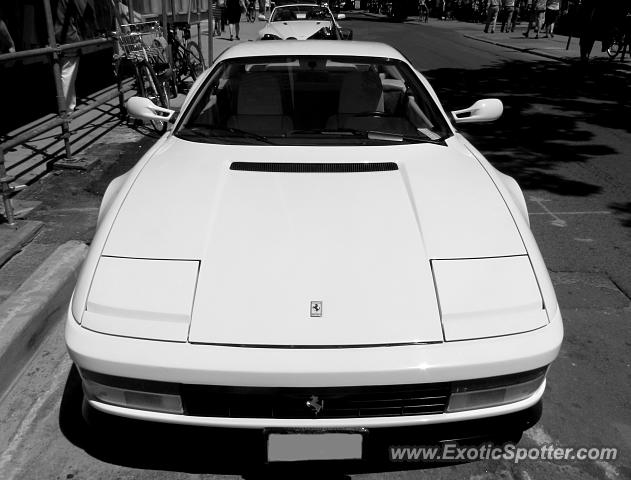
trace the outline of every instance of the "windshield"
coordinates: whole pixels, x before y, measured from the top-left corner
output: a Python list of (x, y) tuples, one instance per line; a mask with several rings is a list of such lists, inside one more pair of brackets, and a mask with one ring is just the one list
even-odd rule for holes
[(331, 16), (327, 8), (316, 5), (311, 6), (307, 5), (294, 5), (292, 6), (284, 6), (275, 8), (270, 19), (271, 22), (280, 22), (306, 20), (312, 21), (323, 20), (331, 20)]
[(381, 58), (326, 56), (274, 57), (232, 58), (220, 63), (206, 80), (183, 115), (183, 120), (175, 132), (176, 136), (190, 141), (234, 144), (321, 145), (393, 144), (429, 142), (440, 143), (452, 133), (436, 104), (415, 74), (404, 62)]

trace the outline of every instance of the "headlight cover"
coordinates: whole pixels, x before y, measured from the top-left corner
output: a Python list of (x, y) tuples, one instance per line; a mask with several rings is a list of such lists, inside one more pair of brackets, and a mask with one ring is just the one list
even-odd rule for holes
[(527, 254), (517, 256), (473, 259), (432, 260), (432, 269), (439, 305), (445, 340), (450, 341), (469, 340), (515, 334), (534, 330), (547, 325), (548, 320), (539, 287)]
[(97, 332), (127, 337), (186, 342), (190, 323), (199, 267), (199, 261), (140, 259), (102, 256), (99, 260), (87, 298), (86, 309), (82, 317), (82, 326)]

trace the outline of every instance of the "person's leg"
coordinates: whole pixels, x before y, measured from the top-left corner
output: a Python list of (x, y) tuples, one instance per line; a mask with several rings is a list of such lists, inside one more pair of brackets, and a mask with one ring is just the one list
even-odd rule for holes
[(539, 34), (543, 29), (545, 21), (545, 11), (539, 11), (538, 13), (537, 22), (536, 37), (534, 38), (539, 38)]
[(485, 23), (484, 33), (488, 33), (489, 29), (489, 27), (493, 18), (493, 8), (494, 7), (490, 6), (487, 9), (487, 15)]
[(515, 11), (514, 7), (508, 7), (505, 19), (504, 18), (505, 31), (508, 33), (511, 28), (512, 28), (511, 25), (514, 25), (513, 16), (514, 18)]
[(238, 21), (235, 25), (236, 35), (236, 39), (239, 40), (240, 40), (239, 34), (240, 32), (240, 22)]
[(533, 10), (532, 10), (528, 12), (528, 20), (529, 18), (527, 29), (525, 33), (523, 35), (526, 37), (528, 37), (530, 31), (533, 27), (535, 20), (535, 14)]
[(494, 8), (493, 6), (493, 15), (491, 29), (491, 33), (494, 33), (495, 31), (497, 21), (499, 12), (499, 6), (495, 6)]
[(76, 98), (75, 83), (78, 70), (79, 56), (62, 56), (61, 71), (61, 75), (63, 92), (66, 104), (66, 110), (68, 114), (72, 113), (76, 106)]
[(232, 42), (234, 35), (234, 24), (231, 22), (230, 21), (228, 25), (230, 35), (230, 39)]

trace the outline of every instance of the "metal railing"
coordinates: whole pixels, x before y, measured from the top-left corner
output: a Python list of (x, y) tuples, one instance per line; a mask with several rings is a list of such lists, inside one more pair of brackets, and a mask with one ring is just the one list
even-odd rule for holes
[(111, 47), (114, 43), (113, 39), (99, 38), (68, 44), (58, 45), (55, 36), (55, 32), (50, 0), (42, 0), (46, 24), (48, 46), (44, 47), (0, 55), (0, 64), (26, 58), (42, 57), (48, 57), (53, 71), (57, 103), (57, 116), (29, 130), (0, 143), (0, 192), (4, 207), (4, 215), (7, 223), (11, 226), (15, 225), (15, 218), (11, 198), (14, 193), (24, 187), (11, 185), (15, 178), (7, 173), (5, 162), (5, 152), (40, 135), (45, 132), (55, 128), (61, 127), (61, 133), (60, 137), (64, 143), (65, 156), (66, 160), (72, 160), (72, 152), (70, 140), (70, 122), (79, 117), (118, 97), (121, 115), (125, 113), (124, 98), (124, 93), (132, 89), (130, 85), (118, 84), (117, 90), (95, 101), (88, 104), (80, 110), (71, 114), (67, 111), (61, 76), (61, 61), (64, 54), (70, 53), (79, 54)]
[[(9, 226), (15, 225), (15, 217), (11, 199), (13, 194), (25, 187), (12, 185), (16, 179), (6, 171), (5, 152), (38, 136), (45, 132), (61, 127), (60, 137), (63, 141), (66, 161), (72, 161), (71, 130), (71, 121), (118, 97), (121, 118), (125, 115), (124, 94), (133, 89), (131, 82), (124, 82), (117, 76), (116, 89), (97, 100), (89, 103), (76, 112), (71, 113), (67, 111), (61, 75), (61, 65), (63, 56), (69, 54), (80, 54), (107, 48), (115, 47), (116, 40), (112, 38), (98, 38), (69, 44), (57, 45), (50, 0), (41, 0), (44, 8), (48, 46), (5, 54), (0, 54), (0, 64), (27, 58), (43, 57), (48, 59), (53, 71), (57, 104), (57, 116), (0, 143), (0, 193), (4, 207), (4, 217)], [(198, 30), (198, 36), (201, 35), (199, 23), (202, 18), (201, 6), (204, 0), (189, 0), (187, 16), (190, 24), (192, 3), (196, 5)], [(175, 8), (173, 0), (162, 0), (162, 17), (163, 25), (167, 24), (167, 2), (169, 2), (174, 21), (176, 16)], [(134, 24), (134, 0), (128, 0), (128, 11), (130, 22)], [(114, 0), (115, 13), (117, 14), (117, 23), (121, 26), (119, 6), (121, 0)], [(206, 0), (209, 26), (212, 18), (212, 0)], [(209, 35), (209, 57), (212, 58), (212, 35)]]

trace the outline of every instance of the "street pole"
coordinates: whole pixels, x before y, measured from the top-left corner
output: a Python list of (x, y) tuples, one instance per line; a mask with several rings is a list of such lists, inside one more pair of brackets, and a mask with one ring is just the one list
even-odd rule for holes
[(212, 65), (213, 57), (213, 35), (214, 31), (212, 23), (213, 21), (213, 11), (212, 0), (207, 0), (208, 9), (207, 7), (208, 15), (208, 66)]

